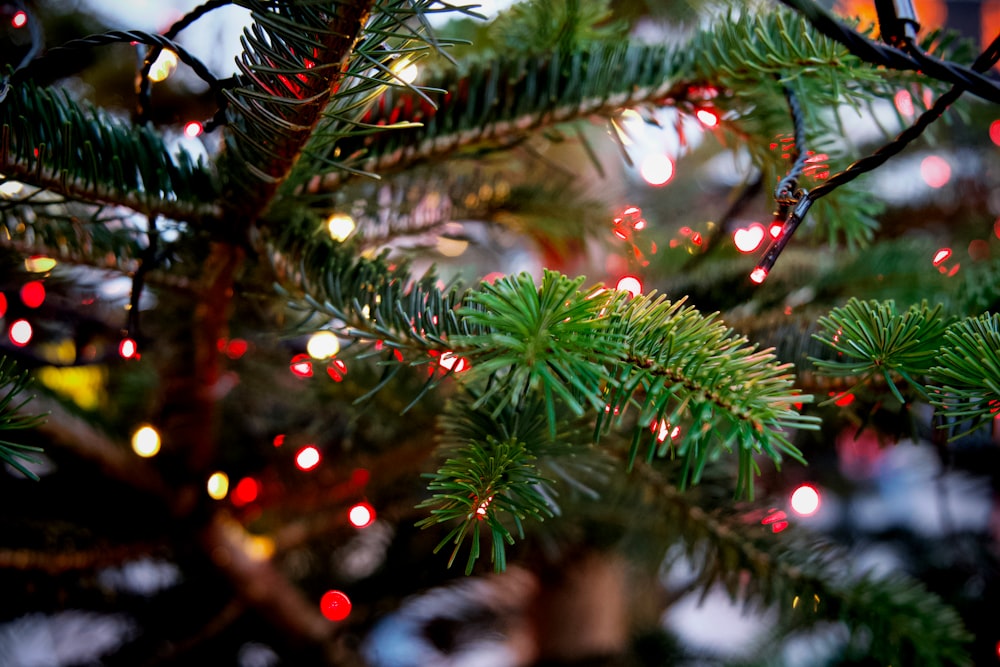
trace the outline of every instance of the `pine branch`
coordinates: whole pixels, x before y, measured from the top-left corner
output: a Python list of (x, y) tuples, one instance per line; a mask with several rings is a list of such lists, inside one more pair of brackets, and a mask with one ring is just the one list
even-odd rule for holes
[(942, 346), (933, 360), (937, 364), (930, 369), (927, 388), (932, 403), (946, 419), (961, 421), (964, 429), (952, 438), (960, 437), (995, 419), (1000, 409), (1000, 314), (985, 314), (955, 323), (944, 332)]
[[(37, 403), (33, 403), (33, 397), (23, 398), (23, 394), (31, 382), (29, 373), (18, 369), (16, 363), (7, 357), (0, 357), (0, 385), (4, 392), (0, 398), (0, 433), (38, 428), (46, 420), (44, 415), (25, 415), (25, 408), (30, 403), (33, 409), (37, 409)], [(31, 453), (43, 451), (39, 448), (0, 438), (0, 461), (13, 467), (28, 478), (37, 480), (38, 476), (27, 468), (24, 464), (37, 462)]]
[(182, 149), (172, 157), (160, 136), (150, 128), (131, 126), (99, 109), (75, 102), (63, 91), (39, 88), (28, 79), (14, 84), (0, 105), (0, 123), (3, 134), (0, 140), (0, 169), (6, 177), (82, 201), (123, 205), (145, 214), (160, 213), (167, 217), (195, 222), (215, 217), (214, 200), (216, 196), (215, 178), (208, 169)]

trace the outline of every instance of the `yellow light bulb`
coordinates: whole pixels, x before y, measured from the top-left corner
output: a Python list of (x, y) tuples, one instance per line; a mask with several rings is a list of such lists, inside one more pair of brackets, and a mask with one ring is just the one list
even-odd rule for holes
[(336, 336), (331, 331), (320, 331), (313, 334), (308, 341), (306, 350), (310, 357), (319, 360), (327, 359), (336, 355), (340, 349), (340, 343)]
[(132, 436), (132, 447), (135, 453), (144, 458), (148, 458), (154, 456), (159, 452), (161, 443), (159, 433), (151, 426), (147, 425), (138, 429)]
[(354, 230), (356, 225), (353, 219), (349, 216), (345, 214), (332, 214), (327, 221), (327, 228), (330, 235), (333, 239), (339, 242), (343, 242)]
[(221, 500), (225, 498), (228, 493), (229, 483), (228, 476), (223, 472), (215, 472), (208, 478), (207, 485), (207, 491), (210, 497), (216, 500)]
[(176, 53), (169, 49), (163, 49), (152, 65), (149, 72), (149, 79), (153, 82), (160, 82), (166, 79), (176, 70), (178, 62), (178, 58)]
[(396, 77), (407, 84), (412, 84), (416, 79), (419, 73), (419, 69), (415, 63), (410, 62), (408, 58), (405, 57), (398, 60), (391, 68)]

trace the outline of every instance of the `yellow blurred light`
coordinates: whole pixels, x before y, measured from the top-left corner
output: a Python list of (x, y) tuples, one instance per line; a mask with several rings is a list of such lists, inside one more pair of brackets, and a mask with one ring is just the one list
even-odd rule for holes
[(354, 221), (349, 215), (343, 214), (332, 214), (327, 221), (327, 228), (330, 235), (333, 239), (339, 242), (343, 242), (354, 231), (356, 226)]
[(270, 559), (273, 555), (275, 551), (275, 540), (266, 536), (253, 535), (248, 533), (243, 545), (244, 552), (252, 559), (261, 561)]
[(160, 82), (166, 79), (176, 70), (178, 62), (178, 58), (176, 53), (169, 49), (163, 49), (152, 65), (149, 72), (149, 79), (154, 82)]
[(416, 79), (419, 73), (419, 70), (416, 64), (411, 62), (408, 58), (404, 57), (394, 63), (392, 67), (392, 72), (401, 80), (407, 84), (412, 84)]
[(331, 331), (320, 331), (313, 334), (310, 338), (307, 344), (307, 353), (314, 359), (320, 360), (327, 359), (336, 355), (340, 349), (340, 343), (336, 336)]
[(147, 458), (154, 456), (159, 452), (161, 443), (160, 436), (156, 429), (151, 426), (147, 425), (138, 429), (132, 436), (132, 447), (136, 454), (142, 457)]
[(448, 257), (457, 257), (463, 254), (467, 249), (469, 245), (468, 241), (443, 237), (438, 237), (436, 245), (438, 252)]
[[(107, 379), (107, 371), (105, 367), (94, 365), (84, 366), (46, 366), (38, 368), (35, 372), (35, 378), (43, 385), (54, 392), (70, 399), (83, 410), (96, 410), (106, 402), (105, 386)], [(50, 348), (44, 348), (43, 357), (57, 363), (72, 363), (72, 360), (63, 361), (55, 359), (66, 352), (61, 345)]]
[(229, 485), (229, 479), (225, 472), (215, 472), (208, 478), (207, 485), (207, 491), (210, 497), (216, 500), (221, 500), (225, 498), (228, 493)]
[(7, 198), (15, 197), (21, 193), (23, 189), (23, 184), (18, 181), (7, 180), (0, 184), (0, 196)]
[(33, 256), (25, 259), (25, 266), (27, 271), (37, 273), (44, 273), (53, 269), (57, 265), (57, 260), (44, 256)]

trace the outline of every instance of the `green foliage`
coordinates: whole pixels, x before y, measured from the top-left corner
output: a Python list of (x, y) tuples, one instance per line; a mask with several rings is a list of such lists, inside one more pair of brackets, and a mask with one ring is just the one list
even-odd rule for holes
[(437, 549), (452, 541), (455, 545), (448, 564), (453, 563), (465, 538), (471, 535), (472, 544), (465, 572), (470, 573), (480, 554), (480, 523), (488, 527), (492, 540), (492, 560), (496, 569), (501, 572), (506, 566), (505, 543), (513, 544), (514, 538), (502, 519), (510, 517), (523, 537), (522, 520), (526, 518), (541, 519), (554, 513), (542, 494), (532, 491), (534, 486), (545, 482), (533, 464), (534, 457), (527, 452), (523, 443), (515, 441), (500, 441), (488, 436), (485, 442), (471, 442), (456, 452), (432, 478), (427, 488), (435, 494), (419, 507), (431, 507), (430, 516), (418, 524), (426, 527), (440, 522), (460, 521), (442, 540)]
[(955, 323), (944, 334), (944, 343), (933, 361), (935, 365), (930, 370), (928, 387), (931, 403), (937, 407), (943, 417), (965, 422), (969, 427), (954, 437), (966, 433), (994, 419), (1000, 410), (1000, 315), (988, 313)]
[(881, 302), (875, 300), (864, 302), (852, 297), (843, 307), (837, 308), (818, 320), (822, 330), (814, 336), (838, 353), (837, 361), (813, 359), (813, 363), (824, 374), (841, 377), (860, 376), (859, 383), (850, 392), (874, 376), (884, 379), (895, 397), (901, 402), (906, 402), (893, 377), (897, 374), (922, 396), (926, 396), (919, 378), (926, 375), (937, 359), (940, 345), (949, 321), (942, 313), (941, 304), (931, 309), (926, 302), (900, 313), (892, 300)]
[(535, 53), (559, 50), (568, 51), (577, 49), (591, 42), (624, 38), (627, 32), (627, 25), (614, 20), (608, 1), (584, 2), (580, 0), (531, 0), (516, 4), (498, 16), (491, 28), (498, 49), (505, 53)]
[[(21, 396), (31, 382), (30, 373), (18, 369), (14, 361), (7, 356), (0, 358), (0, 386), (4, 392), (0, 400), (0, 432), (32, 429), (44, 422), (44, 416), (29, 416), (24, 413), (24, 408), (30, 402), (31, 397), (24, 398)], [(38, 480), (38, 476), (24, 466), (25, 462), (33, 463), (37, 462), (29, 452), (41, 452), (40, 448), (17, 443), (6, 439), (0, 439), (0, 461), (11, 466), (29, 478)]]

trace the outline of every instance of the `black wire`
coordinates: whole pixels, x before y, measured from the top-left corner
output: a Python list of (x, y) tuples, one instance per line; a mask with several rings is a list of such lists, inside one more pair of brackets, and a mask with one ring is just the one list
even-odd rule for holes
[[(162, 51), (162, 47), (154, 46), (147, 51), (139, 76), (137, 108), (138, 121), (141, 123), (147, 121), (151, 105), (151, 81), (149, 76), (152, 66)], [(232, 0), (210, 0), (193, 9), (171, 25), (169, 29), (162, 34), (164, 38), (172, 40), (185, 28), (215, 9), (232, 4)], [(212, 87), (221, 108), (229, 102), (217, 87)]]
[(959, 64), (937, 59), (925, 53), (907, 53), (895, 47), (879, 44), (844, 25), (811, 0), (780, 0), (785, 4), (800, 12), (820, 33), (842, 44), (854, 55), (871, 64), (883, 66), (893, 69), (918, 71), (927, 76), (946, 82), (961, 86), (969, 92), (992, 102), (1000, 103), (1000, 87), (995, 81)]
[[(23, 2), (20, 1), (16, 3), (16, 7), (27, 16), (27, 24), (30, 35), (30, 45), (29, 49), (22, 58), (20, 62), (11, 72), (16, 72), (25, 68), (32, 62), (41, 50), (44, 38), (41, 27), (41, 23), (31, 13)], [(4, 100), (10, 89), (10, 80), (13, 75), (5, 74), (0, 80), (0, 103)]]
[(802, 173), (809, 153), (805, 150), (806, 138), (804, 114), (796, 94), (788, 85), (783, 85), (783, 90), (793, 123), (794, 139), (793, 153), (795, 155), (792, 166), (786, 176), (779, 181), (776, 187), (774, 196), (779, 205), (787, 205), (793, 203), (798, 180)]

